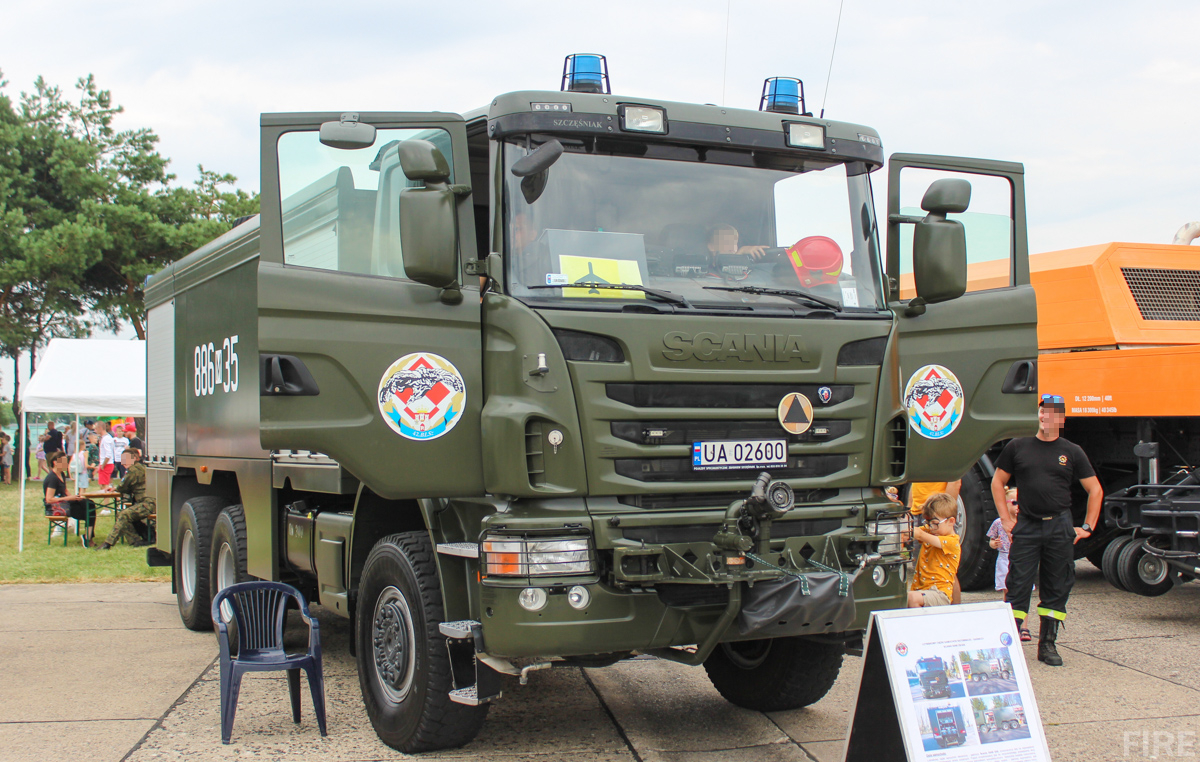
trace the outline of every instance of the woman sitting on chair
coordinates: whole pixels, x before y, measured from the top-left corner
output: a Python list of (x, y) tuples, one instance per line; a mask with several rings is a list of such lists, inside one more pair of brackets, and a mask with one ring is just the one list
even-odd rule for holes
[[(51, 453), (47, 459), (51, 471), (43, 480), (45, 495), (44, 499), (47, 515), (53, 514), (53, 506), (61, 504), (66, 510), (69, 517), (80, 522), (79, 536), (84, 547), (88, 547), (92, 544), (95, 521), (95, 510), (89, 510), (89, 500), (68, 496), (64, 474), (68, 466), (68, 457), (62, 450)], [(86, 529), (81, 528), (86, 522)]]

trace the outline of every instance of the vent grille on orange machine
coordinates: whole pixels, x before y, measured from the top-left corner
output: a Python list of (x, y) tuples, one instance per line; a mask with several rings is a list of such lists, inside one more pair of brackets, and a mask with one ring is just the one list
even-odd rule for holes
[(1200, 270), (1190, 270), (1122, 267), (1121, 271), (1143, 319), (1158, 321), (1200, 321)]

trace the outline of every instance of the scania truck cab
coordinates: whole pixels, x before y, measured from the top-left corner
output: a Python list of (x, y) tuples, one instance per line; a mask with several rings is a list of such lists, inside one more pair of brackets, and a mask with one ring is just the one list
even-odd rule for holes
[[(857, 648), (871, 611), (905, 605), (904, 517), (883, 489), (909, 481), (954, 478), (997, 440), (1034, 430), (1033, 392), (1005, 382), (1014, 365), (1036, 357), (1034, 301), (1027, 277), (1021, 165), (940, 157), (892, 156), (892, 193), (910, 169), (926, 214), (876, 216), (871, 180), (885, 159), (876, 131), (807, 114), (794, 80), (768, 80), (759, 111), (613, 95), (601, 57), (570, 57), (561, 90), (509, 92), (474, 112), (264, 114), (261, 121), (262, 211), (255, 217), (149, 279), (149, 479), (164, 528), (150, 560), (172, 565), (182, 619), (195, 630), (211, 627), (210, 597), (228, 584), (251, 579), (284, 580), (352, 624), (361, 688), (371, 723), (385, 743), (409, 752), (461, 745), (474, 737), (508, 680), (557, 665), (605, 666), (642, 653), (704, 667), (721, 694), (739, 706), (778, 711), (816, 702), (831, 688), (845, 653)], [(1010, 183), (1013, 275), (1007, 287), (967, 295), (963, 214), (974, 174)], [(899, 300), (901, 254), (915, 267), (918, 297)]]

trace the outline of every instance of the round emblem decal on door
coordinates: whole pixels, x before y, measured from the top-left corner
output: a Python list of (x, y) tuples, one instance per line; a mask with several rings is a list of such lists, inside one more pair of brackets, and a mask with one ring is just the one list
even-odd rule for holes
[(465, 407), (466, 396), (464, 380), (454, 365), (440, 355), (418, 351), (398, 359), (383, 373), (378, 392), (378, 402), (383, 418), (394, 431), (407, 438), (420, 441), (435, 439), (450, 431), (457, 423)]
[(918, 369), (910, 378), (905, 389), (904, 401), (910, 426), (923, 437), (936, 440), (946, 437), (954, 431), (961, 421), (964, 410), (964, 393), (958, 380), (952, 372), (944, 366), (931, 364)]
[(813, 418), (813, 407), (810, 400), (803, 394), (794, 392), (786, 395), (780, 402), (777, 409), (777, 417), (782, 427), (788, 432), (795, 435), (800, 434), (808, 430), (812, 424)]

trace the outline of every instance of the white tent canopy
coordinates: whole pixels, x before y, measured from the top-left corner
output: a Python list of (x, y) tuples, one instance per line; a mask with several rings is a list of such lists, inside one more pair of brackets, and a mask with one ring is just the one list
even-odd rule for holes
[(146, 350), (144, 341), (53, 338), (42, 356), (35, 372), (20, 394), (22, 417), (22, 440), (17, 448), (13, 466), (20, 469), (20, 507), (19, 552), (23, 550), (25, 494), (25, 464), (23, 459), (28, 457), (26, 413), (31, 412), (72, 413), (78, 419), (80, 415), (103, 416), (144, 416), (146, 408)]
[(21, 410), (28, 412), (74, 413), (82, 415), (105, 416), (109, 415), (144, 416), (146, 408), (146, 350), (144, 341), (53, 338), (46, 348), (33, 375), (20, 394)]

